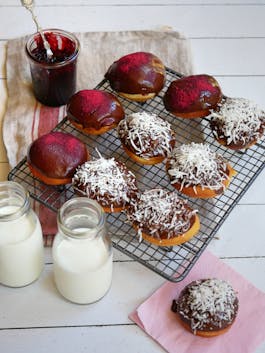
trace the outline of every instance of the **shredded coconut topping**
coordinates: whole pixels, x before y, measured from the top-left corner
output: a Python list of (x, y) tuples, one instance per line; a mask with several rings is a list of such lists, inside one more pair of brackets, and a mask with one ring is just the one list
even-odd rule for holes
[(89, 161), (78, 167), (72, 181), (75, 188), (86, 193), (89, 198), (96, 199), (103, 206), (124, 205), (128, 203), (130, 199), (130, 195), (137, 191), (135, 175), (130, 171), (129, 171), (123, 163), (115, 161), (115, 158), (107, 159), (101, 157), (98, 159)]
[(215, 330), (223, 328), (232, 323), (238, 310), (238, 300), (235, 292), (229, 283), (223, 280), (217, 279), (207, 279), (195, 281), (186, 287), (184, 289), (181, 293), (178, 300), (177, 299), (178, 312), (182, 317), (190, 322), (191, 328), (193, 331), (206, 329), (207, 330)]
[(135, 152), (135, 154), (139, 155), (143, 158), (148, 158), (160, 155), (167, 156), (172, 151), (171, 142), (174, 138), (173, 132), (169, 123), (165, 121), (156, 115), (145, 112), (139, 112), (137, 113), (133, 113), (121, 121), (118, 126), (118, 134), (123, 143)]
[(196, 193), (196, 186), (200, 186), (203, 188), (209, 188), (213, 190), (218, 190), (224, 187), (223, 181), (229, 178), (226, 171), (228, 166), (222, 156), (210, 150), (209, 144), (197, 143), (192, 142), (191, 144), (184, 144), (175, 148), (169, 160), (169, 167), (168, 172), (170, 176), (172, 184), (179, 183), (181, 184), (181, 190), (185, 187), (193, 186)]
[(232, 143), (245, 145), (257, 139), (262, 135), (265, 125), (265, 112), (260, 109), (255, 103), (243, 98), (225, 98), (222, 102), (218, 104), (218, 109), (210, 112), (212, 113), (208, 116), (212, 118), (211, 126), (214, 128), (213, 132), (216, 138), (225, 138), (227, 145)]
[(139, 229), (138, 233), (141, 238), (142, 232), (159, 239), (164, 238), (168, 239), (173, 237), (180, 236), (184, 233), (189, 230), (192, 224), (192, 219), (197, 210), (191, 210), (187, 205), (187, 201), (179, 198), (178, 194), (175, 192), (171, 192), (161, 189), (152, 189), (138, 194), (137, 197), (131, 200), (127, 213), (128, 220), (136, 225)]

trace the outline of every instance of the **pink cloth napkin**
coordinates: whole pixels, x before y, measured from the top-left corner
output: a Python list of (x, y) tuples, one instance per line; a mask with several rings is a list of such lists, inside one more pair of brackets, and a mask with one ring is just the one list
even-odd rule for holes
[[(129, 317), (166, 350), (171, 353), (254, 353), (256, 349), (265, 338), (265, 294), (259, 290), (235, 271), (212, 254), (206, 250), (187, 277), (179, 283), (167, 282), (161, 287), (149, 298), (136, 309)], [(214, 277), (228, 281), (238, 293), (239, 303), (239, 310), (237, 318), (230, 330), (226, 333), (217, 337), (207, 338), (196, 336), (184, 329), (176, 320), (176, 314), (171, 311), (172, 300), (177, 297), (182, 289), (193, 280), (205, 278)]]

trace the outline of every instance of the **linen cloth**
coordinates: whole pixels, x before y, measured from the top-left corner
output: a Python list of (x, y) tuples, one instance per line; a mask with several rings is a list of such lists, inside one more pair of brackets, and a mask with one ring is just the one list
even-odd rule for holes
[[(103, 78), (109, 66), (123, 55), (138, 51), (145, 51), (154, 53), (163, 61), (165, 65), (185, 75), (193, 73), (191, 51), (189, 41), (181, 34), (174, 31), (162, 30), (160, 31), (135, 31), (75, 33), (80, 41), (81, 48), (77, 68), (77, 91), (83, 89), (93, 89)], [(66, 110), (64, 106), (54, 108), (45, 106), (35, 100), (32, 90), (31, 79), (29, 66), (24, 48), (28, 36), (8, 41), (7, 46), (7, 59), (6, 63), (8, 96), (7, 109), (4, 119), (3, 128), (3, 137), (10, 165), (14, 167), (26, 154), (27, 148), (32, 141), (53, 129), (65, 115)], [(50, 234), (56, 232), (56, 224), (54, 213), (48, 210), (42, 205), (35, 205), (43, 227), (44, 234)]]
[[(167, 282), (161, 287), (143, 303), (129, 316), (132, 320), (163, 347), (168, 353), (254, 353), (257, 348), (265, 339), (265, 294), (229, 266), (206, 250), (201, 256), (186, 278), (179, 283)], [(239, 311), (236, 319), (229, 331), (222, 335), (214, 337), (208, 338), (196, 336), (189, 332), (177, 321), (175, 313), (171, 311), (172, 300), (177, 298), (180, 292), (186, 285), (195, 280), (204, 278), (217, 278), (225, 280), (229, 282), (237, 293), (239, 301)]]

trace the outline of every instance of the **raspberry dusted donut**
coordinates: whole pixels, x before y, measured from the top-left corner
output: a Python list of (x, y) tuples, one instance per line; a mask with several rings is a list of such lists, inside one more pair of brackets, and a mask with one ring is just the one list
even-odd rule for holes
[(124, 118), (124, 111), (122, 105), (116, 97), (110, 93), (99, 90), (81, 90), (71, 97), (67, 106), (67, 116), (69, 121), (78, 129), (88, 134), (97, 135), (102, 134), (116, 127), (120, 121)]
[(212, 118), (210, 125), (214, 136), (219, 143), (231, 149), (236, 150), (248, 148), (256, 143), (259, 138), (263, 135), (265, 127), (265, 112), (258, 108), (256, 104), (244, 98), (233, 98), (225, 97), (215, 110), (212, 111), (209, 117)]
[(146, 165), (153, 165), (161, 162), (171, 153), (175, 143), (175, 134), (171, 129), (170, 124), (159, 117), (157, 115), (144, 112), (140, 112), (136, 113), (133, 113), (120, 122), (117, 129), (120, 140), (126, 153), (136, 162)]
[(174, 187), (182, 193), (195, 198), (211, 198), (223, 193), (230, 183), (231, 179), (236, 173), (234, 169), (226, 162), (222, 156), (212, 151), (208, 144), (197, 143), (191, 142), (193, 143), (181, 145), (175, 148), (167, 163), (167, 172)]
[(71, 183), (71, 181), (77, 167), (89, 159), (89, 154), (85, 144), (77, 138), (69, 133), (57, 132), (51, 132), (45, 135), (44, 135), (32, 142), (28, 149), (27, 156), (27, 162), (33, 176), (49, 185), (58, 185)]
[(181, 244), (191, 239), (200, 229), (200, 222), (195, 210), (193, 210), (188, 206), (187, 201), (180, 198), (176, 192), (171, 192), (161, 189), (152, 189), (138, 194), (133, 198), (132, 198), (129, 206), (126, 211), (128, 220), (132, 223), (133, 227), (137, 230), (139, 236), (149, 242), (159, 246), (173, 246)]
[(224, 333), (230, 329), (237, 315), (239, 304), (237, 296), (230, 284), (223, 280), (212, 278), (214, 279), (205, 279), (193, 281), (182, 290), (178, 298), (172, 302), (172, 311), (176, 313), (179, 322), (189, 331), (196, 335), (204, 337), (210, 337), (217, 336)]
[(111, 65), (105, 75), (106, 78), (109, 82), (112, 89), (116, 91), (120, 95), (130, 100), (143, 102), (154, 97), (154, 96), (158, 94), (163, 87), (165, 82), (165, 67), (161, 60), (156, 56), (151, 53), (145, 52), (135, 52), (122, 57)]
[(205, 74), (194, 75), (181, 78), (172, 82), (168, 88), (164, 96), (164, 105), (167, 110), (178, 117), (187, 118), (195, 118), (207, 116), (210, 112), (210, 109), (214, 109), (221, 100), (222, 96), (221, 88), (215, 78)]
[(131, 197), (135, 194), (137, 190), (135, 177), (132, 172), (128, 170), (125, 164), (115, 160), (114, 158), (106, 159), (100, 156), (100, 158), (86, 162), (78, 168), (73, 178), (72, 183), (75, 190), (79, 195), (86, 196), (96, 201), (101, 205), (105, 212), (119, 212), (127, 207), (127, 205)]

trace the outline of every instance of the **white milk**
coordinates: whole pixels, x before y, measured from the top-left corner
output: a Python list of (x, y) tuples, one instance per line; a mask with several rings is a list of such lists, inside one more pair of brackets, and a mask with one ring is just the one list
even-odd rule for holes
[[(44, 262), (43, 244), (41, 227), (38, 218), (32, 210), (29, 211), (17, 219), (4, 222), (0, 220), (0, 283), (8, 286), (15, 287), (25, 286), (38, 278), (43, 268)], [(19, 206), (4, 206), (0, 208), (0, 216), (11, 214), (19, 210)]]
[(64, 297), (73, 302), (81, 304), (86, 304), (94, 302), (98, 300), (104, 296), (110, 287), (112, 278), (112, 254), (107, 250), (106, 245), (101, 237), (92, 239), (71, 239), (67, 238), (63, 239), (57, 236), (55, 239), (53, 247), (54, 269), (55, 282), (59, 291)]

